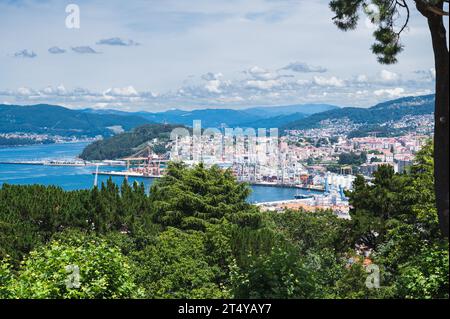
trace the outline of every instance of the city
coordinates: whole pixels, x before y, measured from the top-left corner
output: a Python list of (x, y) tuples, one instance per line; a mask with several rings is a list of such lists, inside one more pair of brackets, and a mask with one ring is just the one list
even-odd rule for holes
[(31, 305), (52, 302), (52, 312), (62, 314), (53, 307), (61, 303), (73, 314), (94, 303), (129, 317), (133, 311), (179, 318), (287, 318), (302, 315), (309, 305), (313, 314), (349, 315), (362, 305), (361, 315), (376, 314), (399, 300), (402, 314), (449, 303), (449, 86), (448, 29), (449, 0), (151, 0), (88, 0), (9, 0), (0, 2), (0, 216), (0, 305), (14, 307), (13, 314)]

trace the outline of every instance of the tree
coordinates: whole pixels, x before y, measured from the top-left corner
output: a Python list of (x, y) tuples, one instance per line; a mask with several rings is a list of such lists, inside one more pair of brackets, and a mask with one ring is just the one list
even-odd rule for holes
[(204, 232), (194, 231), (184, 232), (175, 228), (169, 227), (166, 231), (162, 232), (154, 245), (149, 245), (139, 252), (136, 252), (134, 258), (137, 262), (137, 266), (135, 270), (138, 280), (144, 286), (146, 298), (224, 298), (229, 297), (226, 288), (217, 280), (218, 270), (216, 265), (209, 263), (209, 257), (206, 252), (206, 240)]
[(349, 193), (354, 236), (355, 240), (362, 242), (374, 249), (371, 257), (374, 263), (380, 266), (384, 290), (389, 292), (387, 296), (397, 298), (448, 298), (448, 276), (449, 272), (448, 257), (448, 240), (440, 235), (438, 217), (435, 203), (432, 149), (432, 144), (428, 143), (417, 155), (414, 164), (409, 172), (405, 174), (395, 174), (390, 166), (380, 166), (371, 184), (367, 184), (359, 175), (355, 181), (353, 191)]
[[(449, 56), (446, 31), (444, 24), (443, 17), (449, 15), (444, 10), (444, 3), (449, 0), (414, 0), (417, 10), (426, 18), (431, 36), (434, 55), (436, 75), (435, 122), (434, 136), (435, 140), (434, 156), (435, 160), (435, 182), (436, 204), (439, 216), (440, 228), (444, 236), (448, 238), (449, 230), (449, 141), (448, 137), (449, 131)], [(397, 62), (397, 56), (403, 49), (400, 39), (401, 35), (408, 25), (410, 14), (410, 8), (406, 0), (332, 0), (329, 4), (331, 9), (336, 15), (333, 19), (335, 24), (344, 31), (355, 29), (359, 18), (359, 9), (362, 7), (373, 23), (377, 24), (379, 28), (374, 32), (375, 42), (372, 47), (373, 53), (377, 55), (379, 62), (383, 64), (392, 64)], [(401, 12), (406, 12), (406, 17), (401, 25), (397, 25), (398, 17)]]
[(236, 298), (258, 298), (277, 299), (281, 298), (285, 299), (292, 298), (312, 298), (316, 297), (318, 290), (311, 271), (303, 263), (294, 248), (289, 246), (283, 247), (273, 247), (268, 254), (252, 256), (250, 266), (242, 269), (236, 266), (232, 267), (232, 274), (231, 281), (233, 286), (233, 290)]
[(152, 185), (150, 196), (153, 208), (155, 221), (165, 226), (170, 226), (182, 229), (204, 230), (208, 224), (218, 224), (224, 217), (236, 223), (258, 224), (258, 216), (256, 207), (249, 204), (246, 200), (252, 190), (245, 183), (238, 183), (230, 170), (223, 171), (216, 165), (207, 170), (202, 163), (189, 170), (183, 163), (170, 163), (165, 176)]
[(353, 192), (348, 192), (350, 207), (351, 205), (350, 213), (353, 225), (352, 230), (356, 241), (372, 248), (376, 249), (380, 243), (384, 241), (388, 226), (392, 219), (410, 212), (411, 208), (403, 192), (409, 180), (400, 175), (394, 173), (393, 167), (389, 165), (380, 165), (374, 175), (374, 180), (370, 186), (362, 176), (358, 175), (353, 185)]
[[(128, 298), (139, 297), (141, 292), (135, 284), (130, 270), (131, 268), (127, 258), (122, 255), (119, 249), (109, 246), (103, 240), (82, 237), (77, 239), (71, 238), (65, 242), (56, 240), (31, 252), (23, 262), (16, 277), (9, 281), (7, 289), (10, 298), (31, 298), (35, 299), (46, 298), (73, 298), (77, 299), (92, 298)], [(1, 266), (0, 277), (8, 274), (6, 266)]]
[(11, 268), (12, 268), (9, 258), (2, 258), (4, 259), (0, 259), (0, 299), (4, 299), (11, 298), (12, 294), (10, 290), (10, 286), (13, 279), (13, 273)]

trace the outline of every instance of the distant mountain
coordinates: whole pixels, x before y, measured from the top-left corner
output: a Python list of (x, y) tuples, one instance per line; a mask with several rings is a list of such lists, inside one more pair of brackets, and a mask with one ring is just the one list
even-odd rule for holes
[[(223, 124), (230, 126), (234, 126), (246, 122), (252, 121), (255, 117), (254, 115), (239, 110), (227, 109), (202, 109), (189, 111), (179, 110), (178, 109), (155, 113), (141, 111), (128, 113), (122, 111), (110, 110), (98, 110), (88, 109), (83, 111), (93, 114), (130, 114), (144, 118), (155, 123), (164, 123), (177, 124), (189, 126), (192, 126), (194, 120), (201, 120), (202, 127), (219, 127)], [(261, 119), (261, 117), (256, 117), (256, 119)]]
[(96, 114), (114, 114), (118, 115), (131, 114), (141, 117), (153, 122), (179, 124), (189, 126), (193, 126), (193, 120), (202, 120), (202, 127), (219, 127), (223, 124), (233, 127), (237, 126), (248, 127), (278, 127), (291, 121), (303, 118), (311, 114), (340, 108), (336, 106), (324, 104), (305, 104), (303, 105), (271, 106), (257, 107), (253, 107), (240, 110), (228, 109), (201, 109), (188, 111), (177, 109), (161, 112), (154, 113), (142, 111), (129, 113), (116, 110), (107, 110), (85, 109), (84, 112)]
[[(79, 157), (85, 160), (94, 160), (117, 159), (132, 155), (139, 151), (144, 149), (150, 141), (152, 144), (152, 151), (158, 153), (166, 152), (165, 147), (170, 138), (170, 132), (180, 125), (150, 124), (145, 124), (147, 125), (140, 126), (128, 132), (121, 133), (109, 138), (97, 141), (87, 146)], [(157, 142), (152, 141), (157, 138)]]
[[(169, 123), (175, 123), (190, 126), (192, 126), (194, 120), (201, 120), (202, 128), (213, 127), (219, 127), (223, 124), (230, 126), (236, 126), (249, 121), (253, 119), (256, 116), (249, 114), (244, 111), (228, 109), (205, 109), (201, 110), (185, 111), (177, 110), (169, 111), (161, 113), (157, 113), (146, 116), (147, 119), (162, 123), (166, 122)], [(262, 117), (256, 117), (258, 120)]]
[(103, 135), (107, 136), (111, 135), (118, 130), (129, 130), (135, 127), (149, 122), (149, 120), (132, 114), (102, 114), (90, 113), (78, 110), (74, 110), (59, 106), (44, 104), (26, 106), (10, 105), (0, 104), (0, 133), (15, 132), (25, 132), (55, 134), (65, 136), (90, 136)]
[(308, 116), (308, 115), (301, 113), (293, 113), (295, 114), (282, 115), (261, 119), (250, 122), (240, 124), (241, 127), (246, 128), (255, 128), (253, 129), (262, 128), (267, 128), (265, 129), (274, 128), (278, 128), (283, 126), (293, 121), (302, 119)]
[(272, 117), (283, 115), (287, 115), (291, 114), (302, 113), (306, 115), (309, 115), (322, 112), (336, 109), (340, 109), (340, 107), (334, 105), (324, 104), (300, 104), (296, 105), (278, 106), (273, 106), (255, 107), (244, 109), (245, 112), (255, 115), (260, 116), (267, 118)]
[(435, 94), (422, 96), (412, 97), (406, 97), (381, 103), (369, 108), (363, 108), (349, 107), (317, 113), (303, 119), (293, 121), (280, 127), (280, 130), (307, 129), (320, 127), (322, 121), (327, 120), (343, 119), (346, 118), (355, 123), (371, 125), (375, 125), (391, 121), (399, 120), (406, 115), (420, 115), (434, 113), (434, 106)]

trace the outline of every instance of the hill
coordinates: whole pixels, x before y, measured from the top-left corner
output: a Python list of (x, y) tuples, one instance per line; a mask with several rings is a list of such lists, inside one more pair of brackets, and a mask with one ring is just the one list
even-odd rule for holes
[(285, 124), (279, 129), (284, 130), (307, 129), (321, 127), (321, 122), (326, 120), (347, 119), (356, 124), (376, 125), (392, 121), (397, 121), (407, 115), (420, 115), (434, 113), (434, 104), (435, 94), (422, 96), (412, 97), (406, 97), (381, 103), (367, 109), (363, 108), (349, 107), (340, 109), (336, 109), (314, 114), (308, 117)]
[(282, 115), (266, 118), (261, 119), (250, 122), (240, 124), (241, 127), (246, 128), (248, 127), (256, 129), (259, 128), (267, 128), (265, 129), (273, 128), (277, 128), (282, 126), (295, 120), (299, 120), (307, 117), (307, 115), (303, 113), (293, 113), (295, 114)]
[(245, 112), (262, 117), (268, 118), (271, 117), (275, 117), (283, 115), (288, 115), (292, 114), (301, 113), (306, 115), (310, 115), (331, 110), (340, 109), (340, 107), (334, 105), (324, 104), (297, 104), (295, 105), (277, 106), (273, 106), (255, 107), (244, 109)]
[(109, 136), (118, 130), (129, 130), (132, 128), (149, 122), (149, 120), (135, 115), (102, 114), (88, 113), (78, 110), (74, 110), (59, 106), (43, 104), (25, 106), (0, 104), (0, 133), (17, 132), (28, 132), (42, 134), (42, 133), (65, 136), (93, 136), (100, 135)]
[[(87, 146), (79, 157), (85, 160), (94, 160), (117, 159), (129, 156), (146, 147), (148, 142), (152, 143), (152, 148), (155, 153), (165, 153), (165, 144), (170, 140), (170, 132), (175, 128), (181, 126), (177, 125), (153, 124), (145, 124), (147, 125), (140, 126), (128, 132), (118, 134), (112, 137), (97, 141)], [(157, 138), (157, 142), (153, 140)]]
[(234, 127), (236, 126), (251, 127), (278, 127), (284, 125), (293, 120), (300, 119), (312, 114), (329, 110), (339, 109), (339, 107), (325, 104), (305, 104), (303, 105), (271, 106), (253, 107), (240, 110), (228, 109), (200, 109), (189, 111), (177, 109), (154, 113), (142, 111), (129, 113), (117, 110), (105, 110), (85, 109), (84, 112), (96, 114), (114, 114), (119, 115), (130, 114), (144, 118), (152, 122), (159, 123), (175, 123), (188, 126), (192, 126), (194, 120), (201, 120), (203, 128), (212, 127), (219, 127), (223, 124)]

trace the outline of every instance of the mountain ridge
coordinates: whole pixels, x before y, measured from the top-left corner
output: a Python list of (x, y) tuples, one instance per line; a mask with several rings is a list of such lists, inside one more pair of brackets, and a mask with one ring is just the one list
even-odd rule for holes
[(124, 116), (113, 114), (105, 115), (86, 113), (56, 105), (47, 104), (25, 105), (12, 105), (0, 104), (0, 133), (21, 132), (58, 135), (67, 136), (90, 136), (103, 135), (107, 136), (112, 135), (113, 130), (110, 128), (120, 126), (125, 130), (129, 130), (137, 126), (150, 122), (144, 118), (133, 115)]
[(280, 127), (280, 131), (289, 130), (296, 130), (316, 128), (319, 127), (322, 121), (332, 119), (334, 120), (347, 118), (354, 123), (361, 124), (367, 123), (370, 124), (378, 124), (395, 120), (399, 120), (406, 115), (420, 115), (434, 113), (434, 104), (435, 94), (428, 94), (430, 95), (404, 97), (379, 103), (369, 108), (364, 108), (348, 107), (337, 110), (332, 110), (314, 114), (308, 117), (288, 123)]

